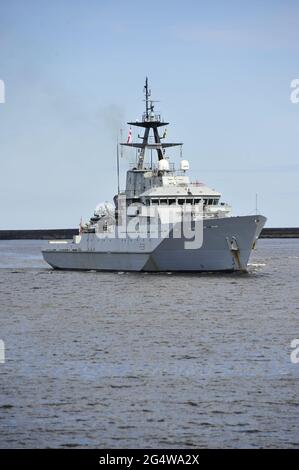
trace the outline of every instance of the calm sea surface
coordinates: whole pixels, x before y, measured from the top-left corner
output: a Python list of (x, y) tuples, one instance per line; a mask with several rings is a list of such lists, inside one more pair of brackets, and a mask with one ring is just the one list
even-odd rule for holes
[(0, 338), (5, 342), (6, 362), (0, 366), (0, 447), (20, 448), (41, 447), (114, 447), (118, 448), (147, 447), (210, 447), (299, 447), (299, 365), (290, 362), (290, 341), (299, 336), (299, 240), (261, 240), (252, 258), (249, 274), (199, 275), (75, 272), (52, 271), (42, 260), (40, 250), (46, 243), (41, 241), (0, 241)]

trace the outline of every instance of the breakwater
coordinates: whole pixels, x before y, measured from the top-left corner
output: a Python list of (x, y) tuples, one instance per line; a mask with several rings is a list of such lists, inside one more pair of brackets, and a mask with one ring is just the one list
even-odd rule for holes
[(260, 238), (299, 238), (299, 227), (288, 227), (284, 228), (280, 227), (281, 228), (264, 228), (261, 233)]
[(35, 229), (31, 230), (0, 230), (0, 240), (15, 240), (19, 239), (36, 240), (40, 239), (43, 240), (47, 240), (72, 239), (74, 235), (78, 235), (79, 231), (78, 229)]
[[(72, 239), (75, 234), (76, 236), (79, 232), (78, 229), (72, 228), (70, 229), (44, 229), (22, 230), (0, 230), (0, 240), (14, 240), (18, 239), (39, 240), (37, 239), (47, 240)], [(288, 227), (284, 228), (281, 227), (277, 228), (264, 228), (261, 233), (260, 238), (299, 238), (299, 227)]]

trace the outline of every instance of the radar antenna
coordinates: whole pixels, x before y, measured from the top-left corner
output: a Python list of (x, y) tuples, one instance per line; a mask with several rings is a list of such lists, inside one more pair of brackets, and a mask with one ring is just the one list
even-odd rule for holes
[[(151, 95), (151, 91), (148, 85), (148, 77), (146, 77), (144, 89), (146, 109), (141, 121), (128, 122), (129, 125), (144, 128), (144, 136), (137, 136), (143, 139), (141, 143), (135, 143), (129, 142), (120, 144), (126, 146), (140, 149), (138, 156), (138, 162), (137, 166), (138, 170), (144, 170), (144, 165), (145, 149), (153, 149), (157, 151), (158, 159), (161, 160), (164, 158), (164, 152), (166, 147), (171, 147), (181, 145), (183, 143), (168, 143), (162, 142), (157, 128), (166, 126), (170, 123), (161, 121), (161, 116), (154, 113), (154, 100), (150, 99)], [(152, 130), (154, 139), (153, 143), (149, 142), (150, 135), (149, 137), (150, 130)]]
[(144, 89), (145, 98), (146, 106), (146, 111), (145, 116), (146, 114), (146, 119), (150, 118), (149, 117), (149, 111), (151, 107), (150, 105), (149, 107), (149, 98), (151, 95), (151, 91), (148, 87), (148, 77), (146, 77), (146, 79)]

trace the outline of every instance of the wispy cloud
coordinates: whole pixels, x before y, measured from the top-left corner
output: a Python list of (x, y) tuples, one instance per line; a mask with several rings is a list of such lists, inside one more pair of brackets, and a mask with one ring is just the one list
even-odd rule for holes
[(173, 34), (179, 39), (186, 41), (206, 42), (213, 43), (225, 42), (227, 43), (234, 42), (237, 40), (244, 39), (244, 31), (230, 28), (216, 27), (213, 26), (209, 27), (198, 24), (182, 24), (172, 28)]
[(293, 30), (289, 29), (285, 31), (283, 27), (278, 27), (272, 30), (260, 29), (255, 27), (246, 29), (217, 27), (209, 27), (198, 25), (180, 25), (172, 28), (172, 33), (178, 40), (192, 42), (202, 43), (203, 45), (242, 48), (240, 47), (266, 49), (298, 49), (299, 45), (299, 29)]
[(253, 18), (240, 17), (239, 20), (226, 18), (220, 22), (216, 20), (211, 22), (204, 21), (200, 20), (196, 21), (179, 22), (170, 28), (172, 35), (177, 39), (182, 41), (202, 43), (204, 45), (228, 46), (237, 48), (242, 47), (254, 48), (279, 49), (279, 48), (298, 49), (299, 45), (299, 5), (294, 5), (291, 7), (282, 5), (282, 8), (271, 11), (265, 16), (265, 12)]
[(231, 168), (226, 167), (220, 168), (200, 168), (200, 171), (207, 173), (290, 173), (294, 174), (299, 172), (299, 163), (293, 163), (295, 164), (275, 165), (271, 165), (253, 168), (248, 167), (246, 168), (235, 168), (237, 167)]

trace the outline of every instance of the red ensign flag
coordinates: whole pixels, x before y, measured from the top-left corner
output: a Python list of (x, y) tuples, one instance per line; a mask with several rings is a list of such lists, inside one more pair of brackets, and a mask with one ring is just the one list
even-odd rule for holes
[(127, 143), (131, 143), (132, 141), (132, 136), (131, 127), (129, 130), (127, 141)]

